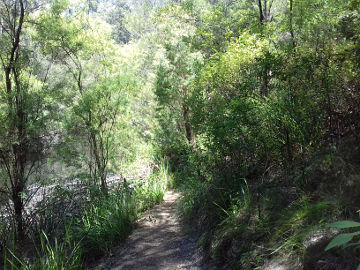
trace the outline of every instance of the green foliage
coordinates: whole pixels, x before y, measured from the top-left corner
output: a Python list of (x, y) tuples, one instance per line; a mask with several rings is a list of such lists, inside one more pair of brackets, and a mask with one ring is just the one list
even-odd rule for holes
[(328, 227), (341, 229), (350, 228), (359, 227), (360, 225), (360, 223), (358, 222), (347, 220), (343, 220), (345, 221), (340, 221), (329, 224), (328, 223)]
[(81, 264), (81, 259), (79, 251), (79, 245), (74, 245), (71, 240), (67, 231), (64, 239), (66, 240), (59, 243), (56, 237), (53, 245), (51, 245), (48, 238), (45, 233), (41, 237), (41, 248), (46, 255), (41, 256), (39, 269), (60, 270), (70, 269), (71, 270), (79, 269)]
[(77, 220), (71, 228), (71, 234), (76, 241), (80, 243), (82, 255), (86, 258), (92, 258), (96, 259), (108, 254), (114, 245), (114, 244), (124, 240), (131, 231), (133, 222), (135, 221), (136, 215), (136, 205), (134, 199), (129, 194), (123, 193), (111, 192), (108, 194), (104, 194), (100, 191), (96, 191), (96, 193), (91, 195), (93, 198), (89, 209), (84, 212), (81, 218)]
[[(85, 258), (102, 256), (109, 253), (113, 244), (126, 238), (134, 221), (142, 211), (161, 201), (168, 185), (180, 187), (184, 195), (181, 206), (184, 219), (200, 230), (204, 247), (219, 263), (226, 264), (232, 249), (237, 246), (236, 261), (244, 267), (255, 268), (267, 257), (282, 251), (299, 256), (305, 252), (302, 243), (309, 232), (319, 227), (332, 216), (349, 213), (358, 203), (359, 182), (357, 149), (348, 148), (346, 157), (339, 154), (337, 149), (347, 140), (351, 146), (358, 145), (359, 133), (360, 38), (359, 1), (277, 1), (119, 1), (51, 0), (46, 6), (20, 1), (0, 1), (0, 60), (0, 151), (1, 201), (6, 205), (11, 198), (18, 231), (23, 231), (23, 215), (29, 184), (56, 182), (51, 175), (57, 174), (62, 183), (75, 174), (88, 182), (100, 183), (105, 194), (97, 189), (89, 191), (89, 199), (75, 215), (76, 221), (70, 228), (78, 246), (66, 246), (67, 241), (58, 242), (41, 235), (42, 264), (58, 269), (65, 268), (66, 255), (79, 246)], [(154, 154), (168, 160), (152, 167), (155, 172), (144, 181), (130, 180), (126, 185), (135, 185), (133, 191), (127, 187), (106, 194), (109, 173), (136, 175), (140, 163), (150, 164)], [(340, 246), (357, 246), (352, 241), (358, 234), (350, 232), (335, 237), (326, 249)], [(38, 223), (42, 230), (54, 228), (61, 215), (53, 217), (50, 205)], [(353, 229), (360, 225), (347, 220), (330, 225), (335, 228)], [(52, 200), (45, 200), (40, 205), (44, 207), (59, 198), (64, 204), (68, 197), (55, 194)], [(253, 252), (257, 246), (265, 246), (257, 260)], [(26, 3), (23, 16), (20, 3)], [(3, 235), (10, 230), (4, 224)], [(48, 170), (57, 171), (48, 175)]]
[[(157, 110), (158, 112), (157, 117), (161, 128), (158, 132), (158, 136), (161, 140), (159, 145), (166, 147), (176, 140), (177, 145), (187, 141), (188, 144), (193, 144), (194, 139), (192, 127), (190, 121), (192, 113), (190, 104), (193, 93), (192, 83), (195, 76), (195, 70), (202, 64), (202, 55), (194, 50), (193, 52), (188, 40), (193, 35), (192, 30), (192, 25), (185, 21), (183, 25), (178, 25), (178, 21), (174, 22), (175, 26), (170, 29), (168, 27), (170, 22), (160, 13), (158, 19), (161, 23), (166, 22), (165, 27), (161, 27), (167, 34), (165, 40), (161, 41), (163, 48), (164, 57), (160, 61), (157, 71), (154, 88), (158, 106)], [(165, 9), (167, 13), (184, 21), (189, 15), (179, 7), (170, 5)], [(179, 17), (182, 15), (186, 18)]]
[(11, 264), (11, 269), (22, 270), (74, 270), (81, 269), (81, 252), (79, 244), (75, 244), (71, 239), (67, 230), (64, 240), (60, 241), (55, 238), (52, 243), (49, 239), (47, 235), (43, 232), (39, 239), (41, 244), (40, 249), (38, 252), (38, 257), (34, 263), (28, 263), (20, 259), (10, 251), (11, 257), (7, 257), (5, 252), (4, 265), (4, 270), (8, 269), (7, 263)]
[[(351, 248), (356, 249), (360, 247), (360, 243), (359, 241), (353, 242), (351, 244), (351, 242), (355, 236), (360, 235), (360, 231), (355, 231), (357, 232), (347, 233), (342, 233), (334, 237), (328, 244), (325, 248), (325, 252), (335, 247), (339, 247), (346, 248), (353, 247)], [(333, 228), (342, 229), (346, 229), (360, 227), (360, 223), (354, 221), (348, 220), (342, 220), (344, 221), (340, 221), (329, 224), (326, 226)], [(356, 268), (360, 270), (360, 265)]]
[[(275, 232), (272, 235), (273, 241), (282, 243), (281, 248), (285, 247), (290, 248), (286, 245), (293, 245), (290, 249), (295, 246), (301, 250), (303, 248), (302, 243), (309, 232), (318, 226), (321, 226), (325, 220), (330, 219), (331, 213), (336, 211), (336, 205), (330, 201), (323, 201), (313, 204), (309, 202), (309, 198), (303, 197), (288, 209), (281, 214), (275, 222), (274, 227)], [(282, 242), (281, 239), (285, 239), (289, 242)]]
[(111, 190), (106, 193), (94, 186), (90, 193), (90, 199), (89, 206), (81, 215), (70, 227), (70, 235), (75, 241), (79, 243), (82, 256), (86, 260), (93, 260), (109, 254), (115, 245), (120, 242), (124, 241), (132, 230), (134, 222), (141, 214), (155, 203), (160, 203), (168, 186), (171, 181), (171, 177), (166, 169), (165, 165), (160, 165), (159, 171), (153, 174), (148, 178), (140, 182), (134, 182), (133, 184), (123, 183), (118, 190)]
[(158, 170), (152, 174), (149, 178), (140, 182), (136, 187), (134, 196), (138, 199), (137, 204), (137, 208), (140, 213), (145, 210), (151, 207), (154, 203), (160, 203), (163, 199), (163, 197), (168, 187), (172, 187), (173, 183), (173, 177), (168, 168), (168, 164), (167, 164), (164, 159), (158, 163)]
[[(332, 239), (330, 243), (329, 243), (325, 249), (325, 251), (327, 251), (332, 248), (336, 247), (343, 246), (352, 240), (355, 236), (360, 234), (360, 232), (356, 232), (352, 233), (343, 233), (338, 235)], [(358, 243), (357, 244), (358, 246)]]
[[(326, 247), (324, 251), (327, 251), (335, 247), (341, 247), (346, 248), (351, 247), (356, 248), (360, 246), (359, 242), (352, 243), (348, 243), (352, 241), (354, 237), (360, 234), (360, 231), (355, 231), (357, 232), (347, 233), (342, 233), (333, 238)], [(340, 221), (329, 224), (326, 226), (333, 228), (342, 229), (346, 229), (360, 227), (360, 223), (354, 221), (348, 220), (342, 220), (344, 221)]]

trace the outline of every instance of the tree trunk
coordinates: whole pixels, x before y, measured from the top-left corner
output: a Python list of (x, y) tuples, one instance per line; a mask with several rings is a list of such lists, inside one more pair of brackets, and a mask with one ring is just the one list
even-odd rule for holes
[(193, 131), (191, 126), (189, 122), (189, 108), (184, 102), (183, 107), (183, 117), (186, 134), (186, 139), (187, 137), (188, 143), (192, 146), (194, 142), (194, 140)]
[(264, 16), (262, 6), (261, 0), (258, 0), (259, 16), (259, 21), (262, 26), (264, 20)]
[[(19, 61), (20, 54), (19, 50), (20, 44), (20, 40), (25, 14), (25, 9), (23, 0), (13, 2), (14, 14), (9, 15), (14, 17), (8, 20), (13, 20), (15, 25), (7, 32), (12, 40), (12, 46), (9, 52), (9, 57), (7, 62), (3, 64), (5, 79), (5, 84), (7, 95), (7, 104), (9, 112), (9, 124), (7, 134), (9, 141), (7, 161), (8, 166), (6, 167), (8, 174), (11, 187), (11, 192), (10, 197), (13, 203), (14, 211), (14, 215), (16, 226), (16, 240), (23, 240), (25, 235), (24, 231), (23, 216), (24, 203), (22, 198), (22, 194), (25, 189), (26, 180), (25, 173), (29, 143), (27, 137), (27, 120), (24, 107), (25, 105), (24, 95), (22, 87), (19, 80)], [(17, 5), (19, 5), (19, 13), (17, 13)]]
[(269, 77), (269, 67), (265, 63), (262, 76), (262, 80), (260, 88), (260, 93), (262, 97), (266, 97), (268, 95)]
[(100, 150), (97, 141), (96, 135), (94, 131), (90, 130), (90, 141), (92, 152), (93, 157), (94, 155), (95, 162), (96, 172), (94, 176), (98, 181), (100, 178), (100, 185), (103, 191), (107, 192), (106, 173), (106, 165), (104, 161), (103, 163), (100, 154)]
[(23, 240), (25, 235), (24, 233), (23, 218), (23, 201), (21, 195), (24, 187), (18, 186), (13, 189), (12, 199), (14, 206), (14, 210), (16, 226), (16, 239), (19, 241)]
[(286, 127), (285, 131), (286, 141), (286, 147), (288, 159), (288, 163), (290, 163), (291, 162), (293, 158), (292, 149), (290, 138), (290, 135), (288, 130)]
[(292, 45), (293, 49), (297, 48), (296, 47), (296, 44), (295, 39), (293, 27), (293, 0), (290, 0), (290, 4), (289, 11), (290, 12), (289, 17), (290, 35), (291, 33)]

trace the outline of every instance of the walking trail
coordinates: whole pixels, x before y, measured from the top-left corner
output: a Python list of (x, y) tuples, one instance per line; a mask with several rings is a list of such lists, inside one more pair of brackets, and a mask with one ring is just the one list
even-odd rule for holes
[(209, 268), (203, 264), (199, 251), (196, 247), (196, 239), (186, 235), (181, 230), (180, 220), (176, 214), (176, 200), (181, 196), (171, 190), (165, 194), (163, 202), (153, 208), (137, 222), (137, 227), (124, 244), (119, 247), (110, 258), (103, 262), (94, 269), (98, 270), (102, 269), (117, 270), (174, 270), (179, 269), (202, 270), (208, 270)]

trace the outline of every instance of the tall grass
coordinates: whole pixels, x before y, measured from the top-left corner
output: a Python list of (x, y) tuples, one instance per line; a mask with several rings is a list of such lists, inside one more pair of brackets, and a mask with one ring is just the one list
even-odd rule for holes
[(148, 180), (140, 182), (136, 187), (135, 192), (134, 190), (134, 195), (136, 199), (138, 208), (138, 212), (140, 213), (152, 206), (155, 203), (160, 203), (163, 199), (165, 193), (168, 187), (173, 187), (173, 178), (169, 171), (168, 166), (164, 160), (160, 163), (158, 170), (150, 176)]
[(81, 268), (81, 255), (80, 246), (71, 240), (70, 236), (67, 230), (64, 241), (60, 241), (56, 238), (51, 242), (46, 234), (45, 235), (44, 231), (40, 237), (40, 250), (37, 250), (37, 256), (36, 260), (30, 263), (26, 260), (18, 258), (14, 253), (10, 250), (4, 252), (4, 264), (3, 269), (6, 270), (70, 270), (76, 270)]
[(137, 212), (135, 198), (130, 194), (126, 192), (120, 192), (110, 191), (107, 195), (99, 191), (89, 208), (84, 212), (82, 217), (76, 220), (71, 229), (72, 237), (80, 243), (82, 254), (85, 259), (91, 258), (96, 259), (109, 253), (114, 244), (124, 240), (131, 231), (133, 227), (133, 224), (137, 216)]

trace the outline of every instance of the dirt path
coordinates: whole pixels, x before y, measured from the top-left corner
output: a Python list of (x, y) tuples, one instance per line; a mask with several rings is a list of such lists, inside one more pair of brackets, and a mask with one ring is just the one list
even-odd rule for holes
[(125, 270), (174, 270), (178, 269), (205, 270), (211, 269), (202, 263), (200, 255), (196, 248), (196, 240), (182, 233), (178, 217), (176, 215), (176, 201), (180, 196), (179, 194), (169, 190), (164, 197), (164, 202), (156, 206), (146, 214), (143, 218), (138, 221), (137, 229), (131, 234), (126, 242), (114, 252), (113, 256), (94, 269)]

